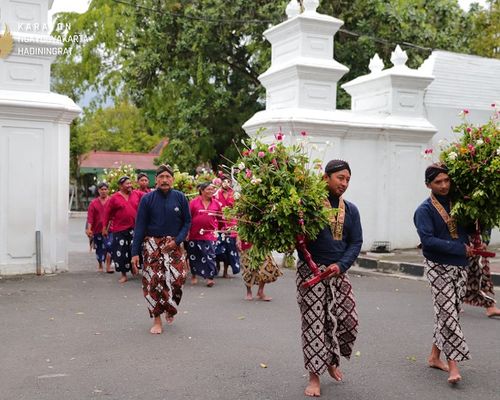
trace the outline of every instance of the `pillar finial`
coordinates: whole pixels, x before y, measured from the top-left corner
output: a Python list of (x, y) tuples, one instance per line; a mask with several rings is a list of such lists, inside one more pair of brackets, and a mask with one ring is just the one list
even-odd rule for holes
[(392, 52), (391, 57), (391, 61), (395, 67), (398, 66), (406, 66), (406, 63), (408, 59), (408, 57), (405, 51), (403, 51), (399, 45), (397, 45), (395, 50)]
[(288, 19), (290, 19), (300, 14), (300, 6), (297, 0), (290, 0), (290, 1), (286, 8), (286, 13), (288, 17)]
[(375, 73), (380, 72), (383, 70), (384, 66), (384, 64), (382, 60), (379, 56), (377, 52), (370, 61), (369, 65), (369, 69), (371, 73)]
[(319, 5), (319, 0), (303, 0), (303, 4), (304, 6), (305, 12), (316, 12), (317, 9)]

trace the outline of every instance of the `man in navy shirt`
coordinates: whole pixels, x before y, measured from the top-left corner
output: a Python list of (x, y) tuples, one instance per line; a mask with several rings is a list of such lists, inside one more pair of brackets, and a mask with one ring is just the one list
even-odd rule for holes
[(346, 273), (358, 256), (363, 242), (360, 215), (355, 205), (343, 199), (342, 196), (348, 187), (351, 176), (350, 164), (342, 160), (332, 160), (326, 165), (324, 177), (329, 189), (328, 207), (339, 209), (336, 215), (330, 222), (330, 226), (325, 227), (314, 241), (307, 243), (307, 249), (322, 272), (327, 269), (332, 272), (332, 277), (324, 280), (311, 287), (302, 287), (303, 283), (312, 277), (312, 272), (304, 260), (304, 256), (299, 252), (300, 260), (297, 267), (297, 297), (302, 319), (302, 339), (305, 367), (309, 372), (309, 383), (305, 390), (305, 395), (312, 397), (320, 396), (320, 375), (327, 371), (334, 380), (342, 381), (342, 374), (339, 368), (341, 355), (349, 360), (357, 336), (358, 320), (352, 288)]
[[(451, 182), (445, 165), (437, 163), (428, 167), (425, 172), (425, 182), (432, 194), (416, 210), (414, 216), (414, 222), (422, 244), (422, 249), (425, 260), (425, 275), (430, 283), (433, 298), (435, 317), (435, 324), (432, 349), (428, 361), (430, 367), (439, 369), (449, 372), (448, 382), (454, 384), (461, 380), (457, 362), (469, 359), (469, 350), (464, 338), (459, 321), (459, 315), (466, 290), (468, 256), (472, 256), (472, 249), (469, 245), (468, 235), (464, 227), (458, 225), (450, 215), (451, 205), (449, 194)], [(445, 355), (448, 363), (443, 362), (440, 358), (441, 352)]]
[(156, 185), (157, 189), (145, 195), (142, 199), (137, 213), (134, 240), (132, 250), (132, 263), (135, 269), (139, 264), (139, 254), (142, 249), (144, 266), (142, 282), (144, 295), (150, 315), (155, 320), (150, 332), (154, 334), (162, 334), (161, 314), (165, 313), (167, 323), (172, 323), (182, 296), (182, 287), (185, 281), (187, 269), (184, 250), (180, 246), (187, 236), (191, 222), (188, 201), (183, 193), (173, 189), (174, 173), (172, 168), (167, 165), (161, 165), (156, 172)]

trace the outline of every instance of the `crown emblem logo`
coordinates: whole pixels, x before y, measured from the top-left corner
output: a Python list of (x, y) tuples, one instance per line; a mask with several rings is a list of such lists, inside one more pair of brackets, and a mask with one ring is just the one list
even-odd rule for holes
[(6, 23), (5, 26), (5, 32), (1, 35), (0, 36), (0, 59), (4, 59), (5, 58), (12, 52), (14, 44), (14, 41), (9, 29), (9, 28)]

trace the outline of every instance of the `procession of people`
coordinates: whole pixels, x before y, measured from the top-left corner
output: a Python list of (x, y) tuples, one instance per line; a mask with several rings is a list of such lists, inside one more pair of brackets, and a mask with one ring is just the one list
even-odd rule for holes
[[(157, 168), (154, 188), (149, 188), (149, 179), (145, 174), (139, 175), (137, 191), (128, 175), (118, 179), (119, 190), (110, 197), (105, 181), (98, 185), (98, 196), (89, 206), (86, 232), (95, 247), (99, 271), (113, 272), (110, 267), (121, 273), (120, 284), (128, 281), (127, 273), (137, 274), (142, 268), (142, 289), (149, 314), (153, 321), (150, 334), (162, 334), (164, 322), (172, 325), (183, 295), (183, 286), (190, 274), (191, 285), (197, 285), (202, 277), (207, 287), (213, 287), (220, 271), (223, 278), (229, 278), (229, 267), (233, 277), (241, 271), (246, 291), (245, 299), (268, 302), (273, 299), (264, 292), (265, 285), (276, 281), (284, 273), (269, 253), (259, 269), (248, 267), (250, 243), (240, 240), (237, 231), (238, 220), (225, 217), (224, 208), (234, 206), (234, 193), (231, 180), (224, 175), (218, 187), (211, 181), (198, 184), (198, 195), (189, 201), (184, 193), (175, 189), (174, 169), (167, 164)], [(297, 298), (301, 319), (304, 366), (310, 375), (304, 393), (307, 397), (318, 397), (321, 393), (320, 376), (326, 372), (335, 381), (342, 381), (341, 358), (351, 358), (358, 333), (358, 317), (354, 292), (347, 273), (360, 253), (363, 242), (361, 219), (357, 206), (343, 198), (353, 173), (348, 162), (336, 158), (327, 163), (322, 176), (329, 194), (326, 208), (337, 210), (315, 239), (307, 242), (306, 249), (323, 274), (329, 275), (312, 286), (305, 284), (314, 276), (307, 262), (307, 256), (299, 249), (296, 270)], [(434, 308), (434, 332), (428, 366), (448, 372), (448, 383), (455, 384), (462, 379), (457, 363), (470, 359), (470, 353), (460, 323), (463, 302), (485, 308), (488, 317), (500, 315), (496, 305), (487, 263), (475, 255), (467, 227), (457, 224), (450, 215), (451, 205), (449, 194), (451, 181), (445, 164), (430, 165), (425, 172), (425, 183), (430, 190), (430, 196), (416, 209), (414, 221), (421, 243), (425, 264), (425, 276), (430, 285)], [(254, 298), (252, 286), (259, 286)]]

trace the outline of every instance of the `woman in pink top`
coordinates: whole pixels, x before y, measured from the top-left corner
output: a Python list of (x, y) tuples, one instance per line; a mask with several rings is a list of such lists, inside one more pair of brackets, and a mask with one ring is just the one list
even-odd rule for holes
[(215, 284), (213, 279), (216, 274), (216, 266), (215, 245), (217, 237), (216, 232), (219, 227), (219, 218), (216, 216), (221, 214), (221, 208), (219, 204), (213, 197), (216, 188), (210, 183), (203, 183), (198, 186), (200, 195), (190, 201), (190, 211), (192, 220), (187, 248), (188, 257), (192, 276), (191, 279), (192, 285), (197, 283), (197, 276), (201, 276), (207, 280), (207, 286), (211, 287)]
[[(240, 272), (240, 259), (238, 238), (236, 230), (236, 220), (227, 220), (223, 219), (223, 228), (224, 232), (219, 233), (216, 246), (216, 261), (217, 267), (221, 261), (224, 265), (223, 277), (228, 279), (228, 268), (230, 265), (234, 276)], [(231, 183), (228, 177), (222, 175), (222, 183), (221, 187), (214, 196), (221, 206), (222, 210), (226, 207), (232, 208), (234, 205), (234, 191), (231, 187)]]

